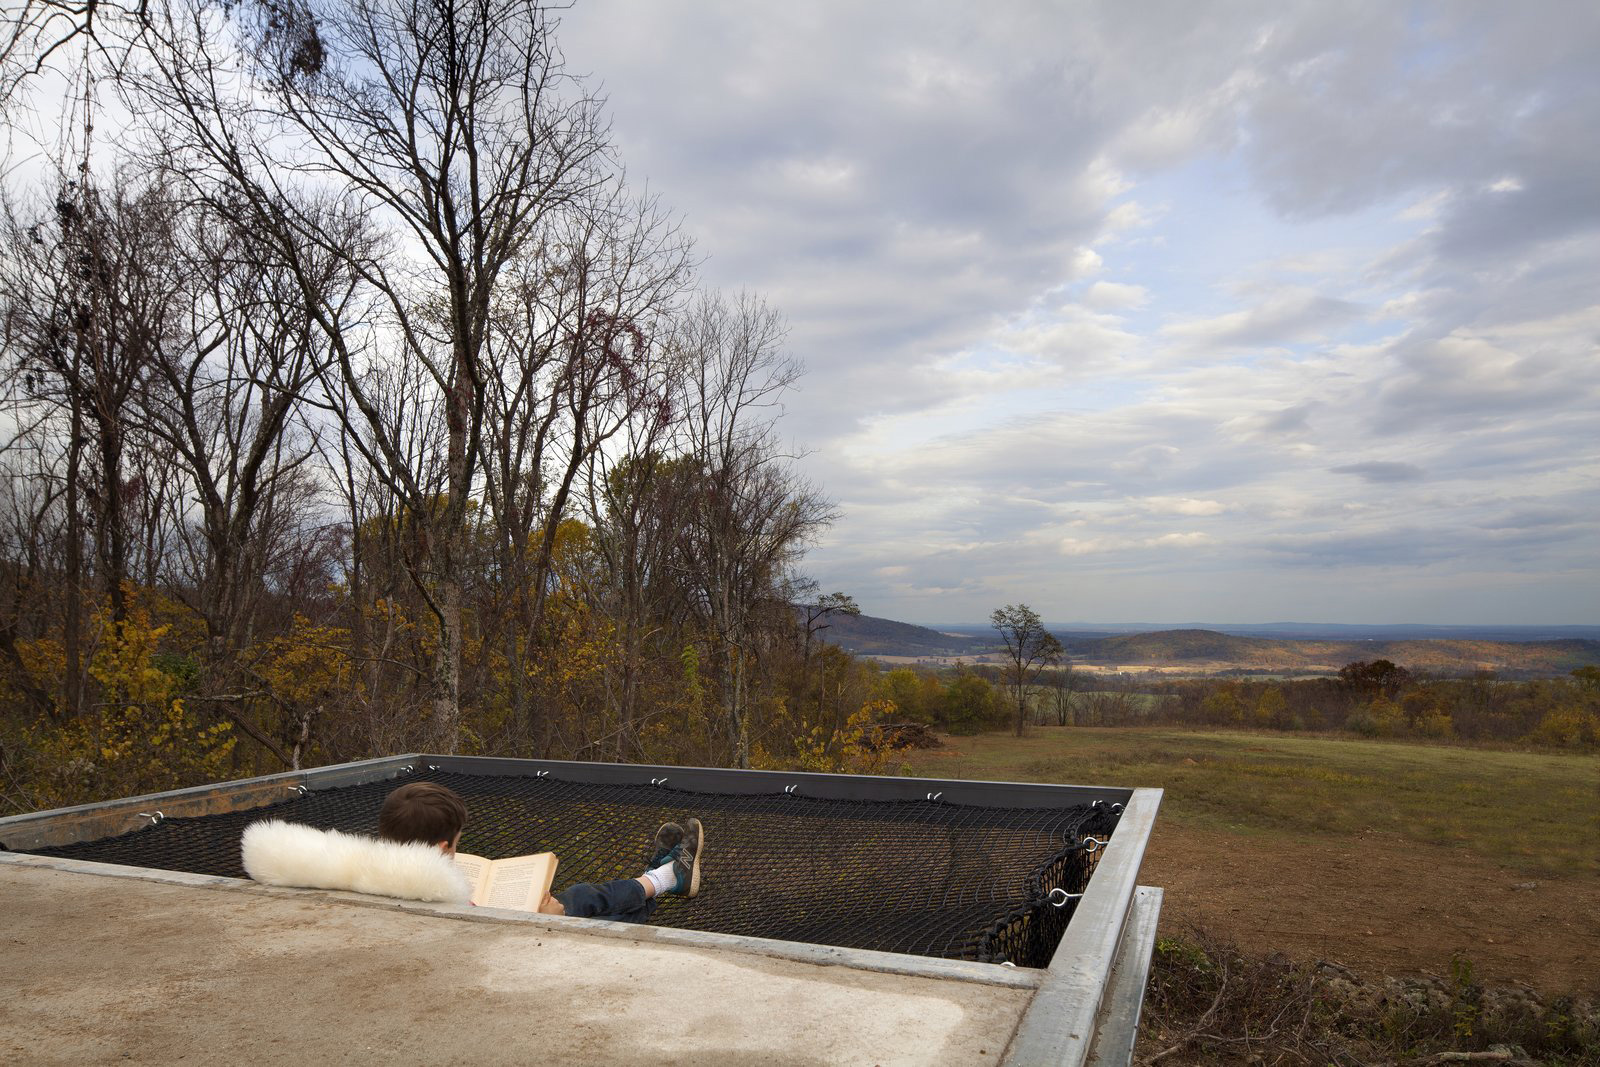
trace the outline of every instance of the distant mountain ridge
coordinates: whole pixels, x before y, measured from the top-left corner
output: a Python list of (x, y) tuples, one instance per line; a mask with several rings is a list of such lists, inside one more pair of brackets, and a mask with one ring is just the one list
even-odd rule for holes
[[(1150, 624), (1134, 623), (1050, 622), (1045, 623), (1055, 635), (1109, 636), (1194, 630), (1212, 631), (1232, 636), (1298, 640), (1398, 640), (1443, 639), (1503, 641), (1519, 642), (1569, 639), (1600, 640), (1600, 625), (1510, 625), (1504, 624), (1460, 625), (1396, 623), (1390, 624), (1357, 624), (1282, 622), (1243, 624), (1196, 622)], [(993, 634), (992, 628), (983, 623), (933, 624), (933, 629), (970, 635)]]
[[(1110, 633), (1084, 628), (1053, 627), (1071, 662), (1085, 666), (1203, 670), (1312, 671), (1333, 669), (1356, 660), (1388, 659), (1409, 668), (1442, 673), (1466, 673), (1481, 670), (1558, 675), (1580, 666), (1600, 665), (1600, 639), (1573, 636), (1521, 640), (1489, 639), (1469, 628), (1443, 628), (1457, 631), (1451, 637), (1422, 637), (1405, 634), (1425, 627), (1370, 628), (1374, 632), (1402, 632), (1386, 638), (1254, 636), (1201, 627), (1170, 628), (1138, 633)], [(945, 660), (993, 658), (1003, 649), (993, 629), (969, 625), (938, 629), (862, 615), (832, 617), (818, 638), (864, 656)], [(1534, 633), (1574, 630), (1600, 635), (1598, 627), (1529, 628)], [(1369, 628), (1334, 627), (1347, 632)], [(1497, 628), (1490, 633), (1501, 634), (1512, 628)], [(1312, 629), (1314, 624), (1291, 624)]]
[(1191, 629), (1062, 642), (1070, 655), (1101, 665), (1177, 666), (1200, 663), (1261, 670), (1336, 667), (1359, 660), (1386, 659), (1412, 669), (1445, 673), (1484, 670), (1563, 674), (1577, 667), (1600, 663), (1600, 641), (1577, 639), (1520, 642), (1447, 639), (1334, 641), (1324, 640), (1288, 640), (1229, 635), (1214, 631)]
[(921, 656), (970, 656), (994, 645), (996, 641), (992, 630), (986, 640), (969, 635), (942, 632), (931, 628), (864, 615), (857, 616), (833, 615), (827, 620), (828, 628), (819, 632), (819, 638), (860, 655)]

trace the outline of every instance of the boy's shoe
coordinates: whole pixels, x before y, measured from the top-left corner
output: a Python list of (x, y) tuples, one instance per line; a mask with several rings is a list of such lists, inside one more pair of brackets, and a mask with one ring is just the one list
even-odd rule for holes
[(656, 831), (651, 848), (651, 858), (646, 869), (654, 869), (667, 863), (674, 858), (673, 854), (685, 836), (683, 827), (674, 822), (666, 822)]
[(699, 819), (691, 818), (686, 821), (681, 840), (672, 861), (677, 879), (674, 885), (668, 892), (691, 897), (696, 896), (700, 890), (701, 864), (705, 846), (703, 825)]

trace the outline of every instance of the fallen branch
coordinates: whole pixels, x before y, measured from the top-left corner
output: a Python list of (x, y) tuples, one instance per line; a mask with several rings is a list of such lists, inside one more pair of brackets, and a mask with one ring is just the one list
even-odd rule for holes
[(1508, 1062), (1514, 1061), (1523, 1062), (1511, 1049), (1502, 1046), (1483, 1051), (1447, 1051), (1438, 1053), (1420, 1062), (1425, 1065), (1440, 1065), (1450, 1063)]

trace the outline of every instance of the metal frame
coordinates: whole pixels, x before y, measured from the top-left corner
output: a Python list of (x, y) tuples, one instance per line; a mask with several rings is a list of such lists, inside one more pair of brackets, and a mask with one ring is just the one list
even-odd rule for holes
[(1140, 886), (1136, 891), (1127, 929), (1112, 974), (1096, 1027), (1088, 1061), (1089, 1065), (1128, 1065), (1131, 1061), (1151, 965), (1163, 893), (1161, 888)]
[(401, 756), (251, 778), (142, 796), (0, 818), (0, 845), (13, 850), (63, 845), (125, 833), (149, 822), (144, 813), (172, 816), (201, 816), (250, 809), (285, 799), (286, 791), (313, 784), (325, 787), (357, 785), (394, 776), (420, 757)]
[[(65, 844), (128, 832), (154, 817), (207, 815), (264, 806), (305, 787), (338, 787), (398, 777), (422, 768), (481, 775), (535, 775), (542, 771), (594, 784), (653, 785), (750, 795), (788, 792), (825, 799), (921, 799), (996, 807), (1064, 807), (1096, 802), (1124, 805), (1121, 816), (1049, 966), (1035, 970), (691, 931), (648, 928), (647, 939), (773, 955), (918, 976), (1037, 988), (1002, 1062), (1007, 1065), (1060, 1064), (1128, 1064), (1161, 904), (1161, 890), (1137, 886), (1137, 878), (1162, 794), (1162, 790), (1038, 784), (448, 756), (415, 753), (0, 819), (0, 844), (15, 850)], [(175, 873), (0, 853), (0, 862), (172, 881)], [(472, 910), (478, 920), (581, 922), (600, 933), (614, 923)], [(261, 888), (246, 880), (206, 878), (206, 885)], [(406, 904), (408, 908), (453, 915), (464, 910), (447, 906)]]
[[(1142, 924), (1132, 922), (1139, 869), (1162, 795), (1160, 789), (1135, 789), (1046, 971), (1046, 977), (1023, 1018), (1003, 1063), (1016, 1065), (1049, 1064), (1081, 1065), (1087, 1061), (1101, 1011), (1127, 1010), (1108, 996), (1111, 975), (1126, 936), (1132, 931), (1136, 945), (1144, 934), (1153, 948), (1155, 917)], [(1160, 898), (1148, 903), (1158, 914)], [(1143, 982), (1135, 987), (1142, 1004)]]

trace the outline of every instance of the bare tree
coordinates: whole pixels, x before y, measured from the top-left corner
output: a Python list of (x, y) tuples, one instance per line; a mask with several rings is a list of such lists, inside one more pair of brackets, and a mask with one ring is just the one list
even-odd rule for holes
[(77, 65), (81, 69), (85, 61), (102, 60), (112, 70), (124, 52), (126, 38), (114, 24), (134, 14), (141, 5), (138, 0), (13, 0), (0, 33), (0, 114), (4, 114), (21, 101), (30, 83), (47, 70)]
[[(277, 740), (249, 712), (261, 688), (238, 659), (260, 627), (269, 577), (288, 558), (320, 542), (302, 527), (316, 493), (305, 467), (316, 444), (303, 423), (308, 397), (330, 359), (328, 341), (308, 320), (299, 278), (249, 232), (205, 203), (183, 202), (171, 183), (164, 186), (179, 218), (163, 244), (149, 247), (147, 256), (167, 256), (179, 264), (188, 280), (174, 313), (183, 320), (155, 355), (140, 401), (142, 423), (183, 476), (188, 501), (174, 530), (176, 550), (167, 585), (206, 625), (202, 687), (193, 698), (207, 701), (287, 765), (295, 764), (291, 739)], [(349, 298), (354, 280), (325, 256), (317, 293), (325, 305)]]
[[(687, 242), (653, 201), (631, 201), (618, 185), (610, 193), (552, 214), (515, 268), (515, 282), (491, 329), (494, 357), (485, 385), (485, 496), (498, 547), (497, 573), (502, 594), (501, 639), (512, 677), (524, 677), (526, 658), (542, 650), (540, 637), (558, 530), (574, 510), (574, 494), (599, 489), (616, 451), (628, 455), (632, 445), (658, 437), (671, 422), (680, 363), (664, 336), (690, 275)], [(505, 697), (528, 735), (534, 711), (526, 686), (512, 686)]]
[[(812, 658), (812, 645), (817, 634), (832, 626), (827, 620), (836, 615), (859, 617), (861, 612), (853, 597), (841, 592), (819, 595), (815, 581), (805, 580), (797, 583), (796, 609), (802, 617), (799, 622), (803, 630), (803, 638), (801, 670), (803, 675), (808, 675)], [(819, 713), (823, 711), (826, 698), (827, 656), (820, 658), (818, 688), (818, 703)], [(835, 728), (841, 727), (843, 717), (842, 708), (835, 704)]]
[(60, 719), (64, 706), (74, 710), (82, 684), (81, 663), (72, 664), (79, 673), (64, 678), (66, 695), (42, 683), (22, 654), (18, 643), (53, 631), (64, 623), (55, 614), (73, 603), (72, 597), (62, 595), (60, 578), (65, 569), (63, 555), (66, 542), (61, 451), (33, 425), (25, 425), (0, 454), (0, 593), (0, 663), (36, 717)]
[(1043, 625), (1037, 613), (1024, 603), (994, 610), (990, 622), (1003, 641), (1008, 659), (1006, 674), (1016, 705), (1016, 735), (1021, 738), (1025, 731), (1027, 707), (1027, 686), (1045, 665), (1058, 661), (1063, 653), (1061, 644)]
[[(417, 690), (427, 685), (426, 671), (418, 671), (419, 657), (404, 654), (408, 621), (403, 605), (413, 590), (423, 551), (419, 529), (390, 484), (366, 462), (353, 434), (347, 431), (324, 438), (319, 448), (330, 481), (335, 485), (350, 536), (344, 576), (349, 595), (350, 655), (353, 667), (347, 699), (351, 721), (334, 724), (342, 735), (333, 741), (339, 751), (358, 753), (410, 750), (426, 739), (415, 736), (411, 723), (417, 719)], [(424, 464), (441, 455), (442, 426), (436, 407), (424, 398), (432, 395), (420, 369), (402, 366), (372, 373), (366, 391), (388, 424), (399, 427), (405, 453)], [(335, 408), (345, 402), (336, 385), (329, 401)], [(436, 484), (435, 475), (422, 480)]]
[[(325, 358), (326, 342), (308, 328), (295, 279), (262, 256), (233, 221), (186, 199), (160, 174), (133, 180), (122, 171), (104, 192), (65, 183), (48, 216), (28, 222), (10, 214), (5, 309), (12, 387), (53, 424), (64, 445), (66, 706), (77, 709), (82, 685), (82, 524), (93, 531), (99, 579), (117, 622), (129, 613), (124, 583), (165, 588), (187, 603), (206, 627), (201, 683), (188, 697), (220, 712), (283, 761), (287, 752), (251, 718), (236, 684), (236, 656), (247, 642), (278, 542), (291, 535), (283, 518), (287, 499), (278, 490), (307, 457), (307, 445), (291, 443), (290, 420)], [(85, 522), (79, 520), (79, 496), (87, 503)]]
[(813, 640), (820, 631), (830, 628), (831, 624), (826, 621), (835, 615), (858, 617), (862, 614), (854, 598), (842, 592), (820, 594), (816, 592), (816, 583), (807, 581), (800, 587), (806, 598), (798, 607), (803, 616), (804, 640), (803, 659), (809, 662)]
[(113, 621), (125, 620), (130, 532), (129, 501), (144, 488), (126, 477), (130, 436), (137, 432), (137, 401), (163, 347), (173, 334), (186, 271), (169, 256), (151, 253), (151, 246), (163, 244), (173, 223), (173, 207), (156, 186), (119, 180), (103, 191), (92, 184), (62, 180), (49, 208), (25, 217), (8, 208), (0, 298), (10, 359), (6, 375), (12, 387), (65, 422), (69, 587), (82, 586), (82, 567), (77, 555), (79, 507), (88, 509), (102, 587), (111, 604)]
[[(596, 104), (563, 75), (547, 11), (530, 0), (353, 0), (337, 3), (289, 2), (236, 11), (230, 20), (201, 0), (154, 1), (140, 40), (152, 63), (132, 86), (181, 124), (184, 145), (205, 177), (237, 197), (252, 226), (276, 239), (278, 253), (297, 273), (313, 318), (329, 339), (363, 453), (423, 528), (428, 553), (414, 580), (436, 623), (437, 639), (430, 685), (435, 745), (454, 752), (459, 736), (464, 562), (471, 500), (480, 468), (486, 384), (494, 372), (492, 326), (511, 266), (524, 256), (544, 217), (591, 194), (611, 177)], [(394, 346), (393, 356), (425, 368), (442, 406), (446, 448), (443, 494), (431, 494), (365, 389), (374, 346)], [(303, 248), (342, 258), (378, 299), (385, 314), (375, 330), (358, 329), (318, 294)], [(395, 228), (398, 240), (366, 243), (358, 235), (374, 224)]]
[[(207, 658), (216, 666), (227, 662), (244, 646), (272, 551), (270, 531), (278, 490), (312, 455), (311, 441), (295, 433), (294, 419), (329, 358), (326, 339), (314, 331), (305, 314), (299, 281), (243, 230), (201, 205), (186, 205), (185, 218), (165, 252), (186, 266), (189, 279), (184, 327), (156, 353), (142, 405), (147, 426), (181, 462), (197, 505), (192, 534), (184, 538), (187, 579), (177, 590), (207, 626)], [(350, 294), (351, 279), (336, 274), (323, 277), (319, 299), (331, 305)]]
[(621, 461), (603, 468), (593, 464), (587, 473), (587, 499), (595, 551), (603, 567), (603, 587), (591, 590), (589, 599), (615, 629), (620, 654), (609, 664), (611, 716), (615, 720), (614, 752), (619, 761), (644, 755), (636, 734), (646, 713), (640, 696), (650, 640), (673, 631), (673, 611), (682, 601), (674, 573), (674, 552), (686, 500), (681, 490), (685, 460), (664, 458), (660, 449), (669, 424), (666, 418), (641, 419), (630, 427), (627, 452)]
[(1063, 653), (1059, 669), (1050, 671), (1046, 676), (1057, 726), (1067, 726), (1077, 722), (1082, 725), (1075, 717), (1075, 706), (1074, 695), (1080, 687), (1081, 679)]
[(761, 651), (759, 626), (765, 610), (777, 606), (791, 633), (795, 622), (784, 575), (803, 549), (836, 515), (830, 503), (794, 472), (773, 428), (783, 397), (801, 371), (798, 364), (781, 353), (783, 326), (777, 314), (757, 299), (743, 295), (731, 305), (717, 297), (704, 297), (689, 319), (681, 343), (694, 358), (686, 384), (686, 456), (691, 462), (684, 527), (679, 537), (678, 558), (689, 599), (711, 641), (734, 765), (748, 768), (750, 752), (749, 670)]

